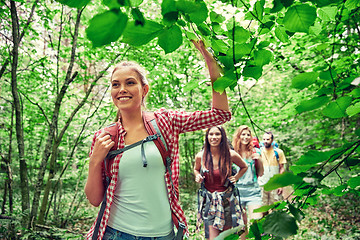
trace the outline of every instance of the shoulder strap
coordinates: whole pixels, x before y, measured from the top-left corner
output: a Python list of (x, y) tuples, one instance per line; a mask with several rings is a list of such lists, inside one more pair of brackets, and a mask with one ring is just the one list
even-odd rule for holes
[(279, 162), (279, 154), (277, 150), (275, 148), (274, 150), (275, 156), (278, 162)]
[(160, 137), (156, 139), (155, 138), (154, 142), (157, 147), (158, 148), (163, 159), (164, 166), (165, 166), (168, 171), (169, 169), (169, 173), (171, 176), (171, 167), (170, 169), (171, 163), (171, 158), (170, 158), (166, 142), (157, 124), (154, 113), (150, 112), (143, 112), (143, 116), (145, 121), (145, 127), (149, 134), (152, 135), (156, 134)]

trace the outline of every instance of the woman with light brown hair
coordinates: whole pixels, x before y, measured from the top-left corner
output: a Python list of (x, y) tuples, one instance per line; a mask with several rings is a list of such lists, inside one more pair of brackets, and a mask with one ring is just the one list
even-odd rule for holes
[[(262, 217), (262, 213), (254, 213), (253, 210), (262, 206), (261, 190), (258, 183), (257, 178), (260, 176), (262, 176), (264, 171), (261, 156), (256, 150), (253, 144), (253, 139), (250, 128), (245, 125), (241, 125), (234, 134), (232, 143), (235, 150), (247, 164), (248, 168), (244, 175), (240, 178), (235, 185), (237, 186), (240, 192), (241, 200), (241, 205), (246, 208), (248, 213), (249, 219), (259, 219)], [(247, 218), (248, 217), (244, 216), (245, 225), (247, 222)]]

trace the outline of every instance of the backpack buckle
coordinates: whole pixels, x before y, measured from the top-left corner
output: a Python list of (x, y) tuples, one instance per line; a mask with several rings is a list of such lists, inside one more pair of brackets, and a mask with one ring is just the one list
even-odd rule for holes
[(160, 136), (158, 134), (154, 134), (154, 135), (147, 136), (145, 140), (146, 141), (151, 141), (155, 140)]

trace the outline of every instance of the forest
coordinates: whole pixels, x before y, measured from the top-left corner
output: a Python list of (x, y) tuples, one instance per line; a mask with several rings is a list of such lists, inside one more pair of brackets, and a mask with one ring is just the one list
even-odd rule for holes
[[(269, 190), (287, 186), (293, 197), (262, 208), (258, 211), (272, 210), (271, 214), (251, 223), (248, 239), (360, 239), (360, 233), (360, 32), (360, 1), (354, 0), (106, 0), (99, 1), (82, 0), (0, 0), (0, 7), (0, 205), (0, 239), (83, 239), (96, 217), (98, 210), (87, 201), (84, 190), (88, 172), (89, 152), (94, 132), (115, 121), (116, 111), (111, 99), (109, 78), (114, 65), (122, 60), (136, 61), (146, 69), (151, 86), (145, 109), (152, 111), (162, 107), (187, 111), (211, 109), (211, 86), (205, 63), (190, 41), (201, 38), (224, 72), (212, 87), (218, 92), (227, 91), (232, 115), (232, 119), (224, 125), (230, 139), (238, 125), (249, 125), (260, 141), (265, 131), (272, 131), (288, 162), (285, 173), (276, 175), (264, 187)], [(194, 181), (193, 166), (195, 154), (200, 151), (204, 141), (204, 132), (198, 131), (180, 135), (180, 200), (189, 224), (189, 239), (204, 239), (204, 232), (195, 233), (197, 190), (200, 186)], [(234, 231), (224, 239), (240, 239)]]

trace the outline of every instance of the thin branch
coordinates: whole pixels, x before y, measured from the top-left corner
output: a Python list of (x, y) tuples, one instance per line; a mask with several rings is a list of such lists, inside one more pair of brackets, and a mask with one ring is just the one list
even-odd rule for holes
[(21, 93), (19, 94), (21, 94), (32, 104), (38, 107), (42, 113), (42, 114), (46, 120), (46, 121), (48, 124), (49, 126), (50, 124), (50, 122), (45, 112), (42, 107), (41, 107), (39, 103), (34, 102), (25, 94), (20, 90), (17, 91)]

